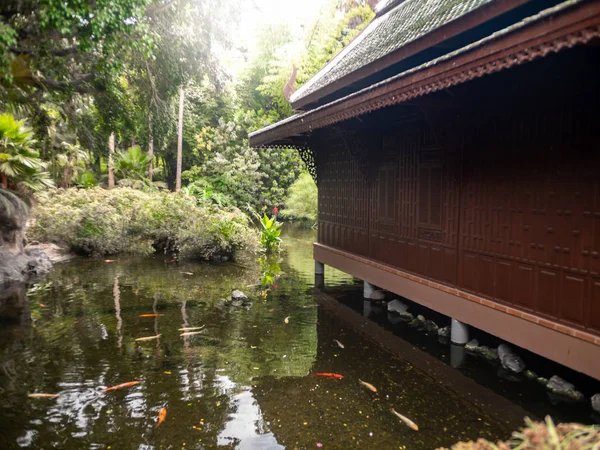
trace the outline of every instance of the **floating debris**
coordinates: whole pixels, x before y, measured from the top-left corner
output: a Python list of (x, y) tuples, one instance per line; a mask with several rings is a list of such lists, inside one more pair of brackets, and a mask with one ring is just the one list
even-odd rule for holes
[(31, 398), (58, 398), (60, 394), (39, 393), (34, 393), (32, 394), (28, 394), (28, 397)]
[(160, 317), (165, 315), (163, 314), (142, 314), (137, 317), (143, 318), (146, 317)]
[(284, 323), (287, 324), (289, 323), (289, 320), (290, 316), (288, 316), (284, 319)]
[(377, 393), (377, 391), (376, 387), (371, 384), (367, 382), (365, 382), (359, 379), (359, 383), (366, 387), (368, 389), (375, 393)]
[(162, 408), (159, 413), (156, 427), (160, 426), (164, 421), (166, 418), (167, 414), (167, 410), (166, 408)]
[(143, 341), (147, 341), (154, 340), (160, 338), (161, 334), (160, 334), (153, 336), (143, 337), (135, 339), (136, 342)]
[(313, 373), (312, 376), (315, 377), (322, 377), (338, 379), (343, 379), (344, 377), (343, 375), (335, 373)]
[(104, 389), (104, 392), (107, 392), (121, 389), (131, 387), (137, 385), (141, 383), (140, 381), (132, 381), (109, 387)]
[(179, 328), (178, 331), (185, 331), (185, 332), (201, 330), (206, 327), (203, 325), (199, 327), (189, 327)]
[(335, 339), (333, 339), (336, 344), (342, 349), (346, 348), (345, 347), (339, 340)]
[(411, 420), (399, 413), (393, 408), (389, 410), (408, 426), (412, 429), (416, 431), (420, 430), (419, 429), (417, 424), (416, 424)]

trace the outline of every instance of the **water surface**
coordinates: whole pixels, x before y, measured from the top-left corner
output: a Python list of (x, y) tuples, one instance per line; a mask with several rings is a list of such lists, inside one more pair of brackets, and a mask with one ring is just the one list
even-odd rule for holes
[[(97, 259), (79, 259), (55, 267), (46, 278), (29, 289), (27, 304), (18, 318), (0, 323), (0, 448), (5, 449), (229, 449), (389, 448), (430, 449), (481, 436), (490, 439), (507, 439), (518, 414), (484, 410), (471, 393), (449, 387), (398, 354), (393, 354), (317, 304), (313, 289), (312, 230), (294, 229), (285, 235), (285, 248), (279, 260), (211, 265), (191, 262), (174, 262), (160, 256), (144, 259), (125, 257), (110, 263)], [(235, 307), (222, 302), (235, 289), (242, 289), (251, 299), (253, 304)], [(328, 269), (325, 282), (330, 286), (354, 283), (350, 276)], [(390, 413), (390, 407), (409, 417), (421, 427), (416, 433)], [(202, 334), (181, 337), (179, 328), (203, 326)], [(136, 380), (141, 384), (105, 393), (103, 388)], [(343, 374), (342, 380), (313, 377), (318, 371)], [(29, 399), (29, 393), (59, 393), (56, 399)], [(157, 413), (166, 407), (167, 419), (157, 428)], [(359, 378), (378, 387), (375, 394), (359, 384)], [(139, 342), (135, 339), (161, 334), (159, 339)], [(143, 314), (161, 314), (155, 317), (139, 317)], [(343, 350), (333, 339), (343, 342)]]

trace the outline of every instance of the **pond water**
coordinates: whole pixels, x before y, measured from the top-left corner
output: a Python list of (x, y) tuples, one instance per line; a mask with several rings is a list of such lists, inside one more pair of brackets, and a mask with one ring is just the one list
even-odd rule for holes
[[(473, 383), (439, 367), (431, 356), (407, 351), (406, 355), (390, 352), (322, 304), (313, 289), (314, 267), (311, 244), (316, 238), (314, 231), (296, 228), (288, 230), (280, 260), (216, 265), (173, 261), (166, 257), (122, 258), (113, 262), (96, 259), (79, 259), (56, 266), (47, 277), (29, 289), (28, 302), (18, 318), (0, 323), (0, 448), (61, 449), (295, 449), (328, 448), (431, 449), (474, 438), (505, 439), (528, 411), (495, 394), (473, 389)], [(252, 305), (232, 306), (221, 301), (239, 288), (251, 297)], [(328, 268), (325, 282), (329, 286), (353, 284), (352, 277)], [(413, 431), (390, 412), (390, 407), (417, 423), (420, 431)], [(106, 392), (104, 388), (138, 380), (137, 385)], [(186, 336), (179, 329), (203, 326), (199, 333)], [(311, 376), (322, 372), (342, 374), (344, 379)], [(29, 398), (32, 393), (60, 394), (55, 398)], [(161, 410), (166, 409), (165, 421), (157, 427), (157, 419)], [(377, 387), (377, 394), (359, 383), (360, 379)], [(141, 341), (135, 339), (159, 335), (156, 339)]]

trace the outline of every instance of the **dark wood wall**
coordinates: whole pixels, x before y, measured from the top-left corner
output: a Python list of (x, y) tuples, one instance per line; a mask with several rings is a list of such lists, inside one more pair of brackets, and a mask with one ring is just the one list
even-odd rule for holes
[(319, 242), (493, 299), (600, 335), (600, 122), (597, 81), (589, 72), (589, 56), (598, 56), (597, 48), (574, 51), (475, 82), (448, 97), (438, 97), (447, 114), (437, 109), (435, 99), (416, 106), (389, 108), (366, 120), (317, 134), (313, 139), (319, 183)]

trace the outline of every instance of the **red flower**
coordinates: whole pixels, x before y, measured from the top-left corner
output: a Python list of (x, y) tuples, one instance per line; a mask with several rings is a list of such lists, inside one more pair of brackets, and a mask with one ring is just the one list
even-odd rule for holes
[(278, 288), (278, 284), (273, 284), (273, 288), (276, 289)]
[(272, 211), (272, 213), (277, 213), (279, 210), (277, 206), (275, 206)]

